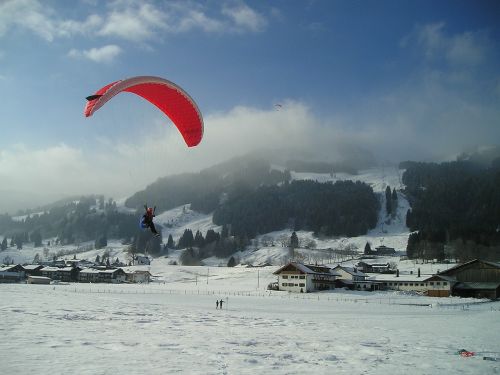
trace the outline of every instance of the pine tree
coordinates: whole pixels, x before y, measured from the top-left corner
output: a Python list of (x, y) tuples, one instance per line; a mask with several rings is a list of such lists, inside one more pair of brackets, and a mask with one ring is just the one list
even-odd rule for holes
[(299, 241), (296, 232), (294, 231), (291, 236), (290, 241), (290, 248), (295, 249), (299, 247)]
[(8, 238), (4, 237), (2, 242), (0, 246), (0, 247), (2, 251), (6, 250), (8, 246), (7, 239)]
[(231, 256), (227, 264), (227, 267), (233, 267), (237, 264), (236, 263), (234, 256)]
[(387, 186), (386, 189), (385, 193), (386, 201), (386, 211), (387, 215), (390, 215), (392, 212), (392, 195), (391, 190), (389, 186)]
[(369, 242), (367, 242), (364, 249), (364, 254), (367, 255), (373, 254), (372, 253), (372, 251), (371, 246)]
[(172, 235), (170, 234), (169, 234), (166, 246), (170, 249), (174, 249), (175, 247), (175, 246)]

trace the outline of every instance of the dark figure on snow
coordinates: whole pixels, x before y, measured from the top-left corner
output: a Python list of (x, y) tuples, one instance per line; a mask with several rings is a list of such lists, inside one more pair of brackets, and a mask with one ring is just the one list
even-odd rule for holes
[(219, 300), (216, 300), (216, 309), (220, 308), (219, 307)]
[(223, 303), (224, 301), (221, 299), (219, 303), (220, 303), (220, 309), (222, 309)]
[(148, 205), (144, 205), (144, 207), (146, 211), (142, 217), (141, 220), (141, 227), (145, 229), (145, 228), (149, 228), (153, 234), (157, 236), (159, 235), (157, 231), (153, 222), (153, 218), (155, 217), (155, 213), (156, 205), (154, 208), (148, 207), (146, 206)]

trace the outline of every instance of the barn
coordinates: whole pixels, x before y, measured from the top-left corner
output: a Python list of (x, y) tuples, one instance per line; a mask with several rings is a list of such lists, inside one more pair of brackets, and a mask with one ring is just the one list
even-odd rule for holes
[(452, 289), (452, 295), (464, 297), (485, 298), (496, 299), (500, 297), (500, 263), (493, 262), (476, 259), (471, 261), (461, 264), (439, 273), (438, 276), (446, 277), (450, 280), (454, 280), (454, 285)]

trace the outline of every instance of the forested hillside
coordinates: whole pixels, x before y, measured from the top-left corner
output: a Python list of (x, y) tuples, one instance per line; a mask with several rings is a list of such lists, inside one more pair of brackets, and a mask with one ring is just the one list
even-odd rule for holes
[(353, 236), (364, 234), (376, 225), (378, 212), (380, 204), (371, 187), (361, 182), (341, 181), (334, 183), (319, 183), (312, 181), (294, 181), (280, 186), (264, 186), (245, 194), (234, 194), (228, 198), (227, 202), (216, 210), (213, 217), (214, 223), (219, 225), (230, 224), (232, 233), (242, 236), (246, 235), (251, 238), (259, 234), (265, 233), (291, 226), (296, 230), (309, 230), (327, 236), (340, 235)]
[(493, 162), (488, 168), (469, 161), (459, 161), (440, 164), (428, 163), (405, 163), (406, 170), (403, 176), (403, 182), (406, 186), (406, 193), (412, 207), (407, 216), (407, 226), (413, 231), (419, 231), (410, 236), (407, 252), (409, 257), (443, 258), (447, 256), (455, 256), (464, 260), (478, 257), (496, 259), (500, 253), (500, 168)]

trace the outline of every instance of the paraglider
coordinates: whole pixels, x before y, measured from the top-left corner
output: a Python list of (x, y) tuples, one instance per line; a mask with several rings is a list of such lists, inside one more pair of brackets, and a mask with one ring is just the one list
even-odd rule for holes
[(147, 207), (149, 206), (145, 205), (144, 204), (145, 212), (141, 218), (140, 224), (141, 228), (145, 229), (149, 228), (151, 231), (155, 236), (159, 236), (159, 234), (157, 231), (153, 222), (153, 217), (154, 219), (155, 215), (156, 206), (152, 208), (153, 207)]
[(84, 114), (87, 118), (91, 116), (108, 101), (121, 92), (128, 92), (136, 94), (154, 105), (170, 118), (181, 134), (188, 147), (192, 147), (199, 144), (203, 136), (203, 119), (201, 113), (193, 99), (180, 87), (170, 81), (159, 77), (147, 76), (139, 76), (110, 83), (86, 98), (87, 102), (85, 107)]

